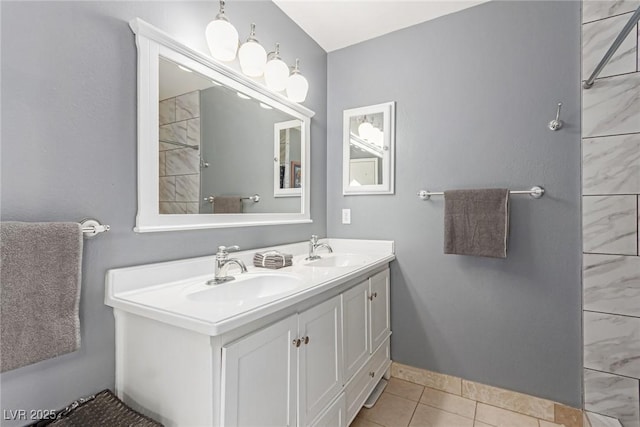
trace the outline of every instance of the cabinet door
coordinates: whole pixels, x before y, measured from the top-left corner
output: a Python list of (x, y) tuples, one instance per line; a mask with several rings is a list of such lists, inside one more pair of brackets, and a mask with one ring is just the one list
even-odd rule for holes
[(310, 424), (310, 427), (346, 427), (345, 418), (345, 396), (343, 392), (337, 399)]
[(339, 295), (299, 314), (299, 335), (302, 340), (302, 344), (299, 350), (299, 395), (298, 408), (299, 426), (306, 426), (339, 394), (342, 387), (342, 373), (341, 296)]
[(297, 349), (293, 341), (297, 336), (297, 316), (293, 315), (285, 319), (223, 347), (222, 352), (222, 412), (221, 425), (226, 427), (237, 426), (296, 426), (296, 396)]
[(389, 297), (389, 268), (379, 273), (369, 279), (370, 289), (370, 326), (371, 334), (370, 338), (371, 346), (370, 352), (374, 352), (384, 340), (388, 337), (390, 330)]
[(343, 296), (343, 345), (344, 377), (345, 383), (355, 374), (366, 361), (370, 353), (369, 345), (368, 316), (368, 306), (369, 286), (368, 279), (345, 292)]

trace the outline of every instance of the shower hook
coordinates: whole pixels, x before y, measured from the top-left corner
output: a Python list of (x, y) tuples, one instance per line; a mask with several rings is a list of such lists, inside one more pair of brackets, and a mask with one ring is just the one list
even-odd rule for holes
[(556, 131), (562, 128), (564, 123), (561, 119), (560, 121), (560, 115), (562, 103), (558, 103), (557, 106), (557, 111), (556, 118), (548, 123), (548, 128), (553, 131)]

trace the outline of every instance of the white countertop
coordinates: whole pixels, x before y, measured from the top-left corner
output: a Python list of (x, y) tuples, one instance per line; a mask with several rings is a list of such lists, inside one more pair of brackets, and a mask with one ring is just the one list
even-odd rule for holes
[[(211, 256), (108, 270), (106, 278), (105, 304), (121, 310), (212, 336), (219, 335), (310, 298), (386, 264), (395, 259), (393, 241), (338, 239), (321, 239), (320, 243), (328, 243), (335, 253), (330, 254), (324, 249), (319, 249), (318, 253), (325, 260), (352, 256), (358, 260), (354, 265), (338, 267), (319, 267), (305, 260), (308, 250), (308, 241), (298, 243), (231, 253), (229, 257), (242, 260), (247, 266), (248, 272), (241, 274), (237, 266), (231, 266), (228, 273), (238, 279), (221, 285), (204, 285), (214, 274), (215, 256)], [(294, 255), (292, 266), (275, 270), (255, 267), (252, 262), (254, 253), (273, 249)], [(278, 292), (270, 294), (269, 285), (251, 288), (255, 284), (245, 281), (258, 276), (279, 281)], [(242, 291), (247, 288), (247, 298), (228, 297)]]

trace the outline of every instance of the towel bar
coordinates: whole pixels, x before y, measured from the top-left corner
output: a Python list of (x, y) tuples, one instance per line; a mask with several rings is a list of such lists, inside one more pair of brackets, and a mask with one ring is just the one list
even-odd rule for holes
[(82, 227), (82, 231), (85, 238), (91, 238), (96, 236), (97, 234), (109, 231), (111, 226), (107, 225), (100, 224), (100, 222), (94, 219), (84, 219), (79, 223)]
[[(509, 194), (527, 194), (536, 199), (540, 198), (545, 194), (545, 189), (539, 186), (533, 186), (530, 190), (526, 190), (510, 191)], [(444, 192), (432, 192), (425, 190), (420, 190), (417, 194), (420, 199), (425, 200), (429, 200), (433, 196), (437, 196), (444, 195)]]

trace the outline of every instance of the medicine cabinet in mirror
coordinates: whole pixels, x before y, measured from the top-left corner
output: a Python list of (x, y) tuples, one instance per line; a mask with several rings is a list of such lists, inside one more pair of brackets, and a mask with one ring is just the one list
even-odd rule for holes
[(313, 112), (209, 57), (193, 50), (142, 20), (136, 19), (129, 23), (135, 34), (138, 51), (138, 211), (135, 230), (141, 232), (310, 222), (310, 122)]
[(345, 110), (343, 118), (343, 195), (378, 194), (394, 194), (394, 142), (395, 106), (393, 102)]

